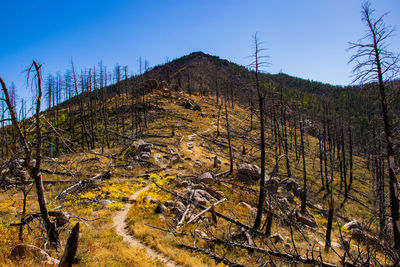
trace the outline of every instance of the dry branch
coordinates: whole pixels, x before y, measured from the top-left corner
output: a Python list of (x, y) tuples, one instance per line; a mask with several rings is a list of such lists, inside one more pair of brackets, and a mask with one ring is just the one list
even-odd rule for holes
[(60, 199), (64, 197), (67, 193), (73, 193), (84, 190), (85, 189), (90, 185), (94, 183), (95, 181), (100, 180), (106, 179), (110, 179), (111, 173), (109, 170), (106, 170), (102, 172), (91, 178), (83, 180), (69, 187), (59, 194), (56, 198), (56, 199)]

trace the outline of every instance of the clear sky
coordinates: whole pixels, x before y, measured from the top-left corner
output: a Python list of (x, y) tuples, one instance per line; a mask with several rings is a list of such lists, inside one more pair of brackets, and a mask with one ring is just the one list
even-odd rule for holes
[[(162, 0), (130, 0), (71, 0), (67, 1), (27, 0), (1, 0), (0, 29), (1, 34), (0, 49), (0, 75), (9, 86), (14, 80), (20, 97), (28, 96), (24, 71), (34, 59), (43, 64), (47, 73), (63, 72), (69, 67), (71, 56), (79, 68), (92, 67), (102, 60), (105, 65), (112, 67), (117, 63), (129, 66), (130, 72), (138, 72), (138, 57), (146, 58), (152, 66), (165, 62), (166, 57), (173, 59), (195, 51), (202, 51), (244, 65), (249, 63), (247, 56), (251, 54), (252, 36), (256, 31), (267, 49), (272, 66), (265, 70), (271, 73), (283, 72), (287, 74), (328, 83), (346, 85), (350, 83), (351, 66), (347, 64), (351, 53), (345, 51), (349, 41), (355, 41), (363, 35), (365, 28), (361, 21), (361, 0)], [(380, 14), (390, 12), (386, 19), (386, 24), (395, 25), (400, 30), (400, 0), (371, 0), (372, 6)], [(390, 49), (400, 53), (400, 31), (396, 32)]]

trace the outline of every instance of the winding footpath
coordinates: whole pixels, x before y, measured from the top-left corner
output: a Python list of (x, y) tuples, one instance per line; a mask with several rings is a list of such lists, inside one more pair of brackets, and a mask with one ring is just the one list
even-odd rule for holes
[(150, 256), (154, 258), (158, 259), (164, 262), (166, 267), (176, 267), (180, 266), (169, 258), (157, 251), (147, 246), (128, 232), (126, 222), (127, 215), (132, 205), (131, 202), (135, 201), (140, 193), (146, 190), (150, 187), (151, 183), (145, 187), (141, 188), (129, 197), (129, 203), (125, 204), (123, 208), (115, 214), (113, 222), (117, 234), (123, 237), (123, 240), (129, 244), (132, 247), (140, 249), (145, 249), (146, 253)]

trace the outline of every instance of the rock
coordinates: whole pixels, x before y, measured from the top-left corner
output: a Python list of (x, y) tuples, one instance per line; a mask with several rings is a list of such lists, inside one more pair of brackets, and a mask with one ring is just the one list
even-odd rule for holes
[(174, 153), (173, 155), (172, 153), (171, 159), (172, 160), (170, 160), (172, 164), (175, 164), (181, 161), (181, 159), (178, 153)]
[(203, 184), (194, 184), (192, 187), (192, 189), (199, 190), (197, 189), (205, 190), (206, 188), (207, 187)]
[(100, 200), (97, 202), (105, 208), (109, 206), (108, 205), (112, 203), (113, 202), (107, 199), (103, 199), (101, 200)]
[(139, 157), (140, 160), (145, 161), (149, 160), (151, 155), (149, 152), (140, 152)]
[(221, 191), (215, 191), (215, 193), (214, 197), (215, 197), (220, 200), (220, 199), (224, 198), (224, 193)]
[(156, 208), (154, 212), (157, 214), (164, 213), (168, 212), (167, 211), (167, 208), (163, 205), (159, 203)]
[(193, 143), (194, 142), (188, 142), (187, 145), (188, 149), (191, 150), (192, 150), (194, 146)]
[(209, 238), (207, 234), (204, 232), (200, 230), (196, 229), (195, 232), (195, 233), (200, 235), (200, 237), (205, 238)]
[(153, 144), (149, 143), (139, 143), (138, 151), (139, 150), (141, 152), (147, 152), (151, 153), (152, 152)]
[(317, 228), (318, 226), (314, 218), (312, 217), (313, 218), (309, 217), (306, 217), (302, 215), (298, 215), (297, 218), (298, 221), (312, 228)]
[(349, 230), (358, 229), (362, 229), (362, 225), (356, 220), (353, 220), (349, 222), (344, 225), (344, 227), (345, 227)]
[(193, 135), (188, 135), (188, 140), (190, 141), (194, 141), (195, 139), (196, 134), (191, 134)]
[(294, 191), (292, 190), (296, 188), (299, 187), (299, 184), (292, 178), (287, 178), (283, 180), (282, 183), (288, 191)]
[(165, 202), (164, 205), (166, 207), (173, 207), (174, 205), (174, 201), (173, 200), (169, 200)]
[(208, 191), (203, 190), (199, 189), (201, 190), (195, 190), (195, 192), (194, 196), (198, 196), (202, 197), (208, 201), (213, 201), (213, 202), (217, 200), (212, 196), (212, 195), (207, 192)]
[(15, 246), (12, 251), (10, 256), (13, 261), (26, 258), (32, 258), (36, 261), (38, 261), (40, 265), (45, 266), (57, 266), (59, 263), (59, 261), (51, 257), (43, 250), (35, 246), (26, 244), (20, 244), (16, 246)]
[(154, 157), (154, 161), (157, 162), (159, 162), (160, 161), (162, 157), (161, 154), (157, 153), (155, 153), (153, 157)]
[(176, 187), (181, 188), (185, 188), (189, 186), (189, 182), (185, 180), (180, 182), (176, 185)]
[(188, 98), (184, 98), (183, 102), (180, 105), (185, 108), (188, 109), (195, 111), (201, 111), (201, 107), (197, 104), (192, 101), (192, 100)]
[(249, 210), (251, 213), (255, 214), (257, 213), (257, 209), (256, 208), (251, 206), (251, 205), (247, 203), (242, 201), (242, 203), (241, 201), (238, 205), (242, 206)]
[(276, 194), (278, 192), (279, 184), (279, 179), (275, 177), (273, 177), (269, 179), (266, 182), (266, 189), (269, 193)]
[(277, 233), (273, 234), (275, 235), (270, 236), (271, 241), (274, 243), (279, 243), (284, 241), (283, 237), (279, 234)]
[(284, 179), (281, 183), (285, 188), (288, 191), (290, 191), (294, 193), (294, 195), (297, 190), (298, 192), (299, 184), (292, 178), (288, 178)]
[(212, 173), (210, 172), (206, 172), (201, 175), (196, 179), (198, 183), (211, 184), (215, 183), (214, 182), (214, 178)]
[(236, 176), (236, 180), (240, 181), (243, 183), (249, 184), (253, 184), (260, 179), (261, 174), (261, 170), (258, 166), (249, 164), (247, 163), (240, 163), (238, 167), (237, 175)]
[(193, 198), (194, 201), (201, 205), (206, 206), (207, 204), (207, 199), (205, 199), (205, 198), (198, 195), (195, 195)]
[(155, 204), (159, 202), (159, 200), (151, 197), (149, 196), (145, 196), (143, 199), (143, 201), (146, 201), (150, 203)]

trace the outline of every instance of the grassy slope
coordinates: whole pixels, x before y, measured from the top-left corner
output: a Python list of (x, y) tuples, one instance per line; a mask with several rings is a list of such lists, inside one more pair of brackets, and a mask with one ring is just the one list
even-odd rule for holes
[[(165, 146), (156, 146), (153, 153), (169, 154), (165, 145), (182, 155), (183, 162), (173, 165), (167, 159), (163, 159), (149, 169), (167, 168), (161, 171), (155, 171), (158, 177), (170, 176), (183, 178), (187, 175), (195, 175), (208, 170), (216, 172), (228, 169), (228, 156), (225, 137), (224, 118), (221, 113), (220, 128), (221, 135), (213, 141), (216, 134), (217, 110), (214, 99), (208, 97), (190, 96), (193, 100), (201, 105), (205, 117), (200, 116), (200, 112), (186, 109), (178, 105), (181, 97), (190, 97), (182, 93), (173, 93), (172, 97), (164, 97), (161, 92), (155, 92), (146, 97), (153, 106), (163, 107), (164, 110), (150, 111), (151, 120), (145, 134), (168, 136), (175, 129), (175, 136), (160, 138), (147, 138), (146, 141)], [(58, 185), (46, 188), (51, 210), (63, 204), (62, 209), (88, 219), (97, 219), (93, 221), (83, 221), (78, 257), (83, 265), (92, 266), (96, 265), (119, 266), (129, 265), (152, 266), (157, 263), (147, 257), (143, 251), (128, 248), (116, 234), (112, 226), (112, 211), (92, 202), (89, 195), (71, 201), (64, 204), (52, 200), (66, 185)], [(123, 195), (130, 194), (142, 185), (142, 181), (132, 178), (149, 170), (144, 166), (134, 164), (132, 169), (125, 166), (131, 165), (126, 152), (120, 154), (127, 146), (116, 146), (111, 149), (106, 149), (102, 155), (99, 149), (95, 150), (96, 154), (69, 154), (58, 157), (57, 164), (49, 161), (44, 164), (44, 168), (65, 171), (64, 165), (70, 170), (84, 174), (96, 174), (104, 168), (111, 169), (113, 173), (111, 181), (102, 182), (104, 186), (116, 184), (114, 188), (104, 190), (117, 193), (109, 198), (119, 203)], [(154, 206), (143, 206), (139, 200), (129, 213), (130, 228), (135, 236), (139, 237), (147, 244), (172, 257), (178, 262), (188, 266), (215, 265), (215, 263), (204, 256), (191, 253), (178, 247), (180, 241), (192, 245), (193, 239), (187, 236), (176, 237), (145, 226), (144, 222), (166, 228), (171, 219), (153, 213)], [(237, 131), (233, 139), (235, 161), (256, 163), (260, 153), (254, 141), (258, 135), (257, 127), (249, 132), (249, 111), (237, 106), (233, 109), (229, 108), (231, 127)], [(249, 225), (253, 222), (255, 215), (238, 204), (244, 199), (252, 206), (256, 206), (257, 198), (255, 194), (247, 193), (230, 184), (222, 183), (216, 187), (223, 191), (228, 201), (218, 206), (216, 210), (236, 218)], [(327, 207), (327, 202), (324, 192), (320, 192), (319, 163), (316, 153), (318, 144), (314, 138), (306, 136), (307, 165), (310, 188), (309, 198), (312, 203)], [(374, 206), (369, 202), (371, 191), (367, 173), (363, 158), (356, 158), (354, 190), (351, 194), (369, 207)], [(354, 201), (349, 201), (335, 212), (342, 217), (366, 222), (373, 218), (373, 212)], [(0, 206), (2, 222), (13, 222), (21, 208), (21, 192), (14, 191), (1, 194), (2, 204), (13, 198), (15, 208), (6, 205)], [(2, 225), (3, 236), (0, 245), (3, 256), (0, 260), (3, 265), (9, 265), (8, 254), (11, 246), (18, 243), (16, 229)], [(309, 210), (317, 219), (318, 231), (303, 227), (303, 233), (313, 245), (322, 242), (325, 231), (326, 219), (315, 210)], [(252, 258), (239, 249), (225, 249), (221, 246), (208, 247), (220, 255), (224, 254), (230, 259), (247, 264), (256, 264), (257, 253)], [(282, 245), (292, 240), (289, 230), (278, 217), (274, 220), (272, 233), (280, 233), (285, 241)], [(270, 169), (274, 162), (272, 134), (268, 128), (267, 141), (267, 165)], [(217, 226), (211, 226), (213, 233), (220, 237), (227, 236), (229, 226), (226, 222), (219, 220)], [(294, 177), (301, 184), (301, 162), (294, 162), (293, 149), (290, 149)], [(306, 243), (302, 234), (294, 233), (297, 248), (302, 256), (306, 250)], [(26, 233), (26, 242), (44, 245), (41, 239), (34, 240), (35, 233)], [(188, 136), (196, 132), (194, 148), (191, 152), (187, 146)], [(217, 155), (222, 161), (220, 169), (213, 169), (211, 157)], [(338, 258), (334, 252), (323, 253), (324, 260), (336, 262)], [(37, 210), (34, 194), (30, 193), (29, 210)], [(164, 194), (152, 188), (153, 197), (169, 198)], [(44, 175), (44, 179), (53, 180), (66, 178), (53, 175)], [(165, 185), (172, 189), (179, 178), (175, 178)], [(338, 242), (338, 227), (334, 227), (333, 241)], [(202, 161), (204, 167), (194, 168), (194, 162), (198, 159)], [(241, 146), (246, 145), (248, 153), (241, 156)], [(187, 232), (195, 229), (192, 224), (183, 229)], [(284, 175), (286, 167), (282, 164), (279, 174)], [(127, 96), (121, 95), (119, 101), (127, 101)], [(339, 180), (335, 172), (335, 189)], [(262, 246), (261, 239), (256, 239), (256, 243)], [(197, 246), (205, 245), (202, 241), (198, 241)], [(116, 118), (111, 115), (110, 122)], [(279, 195), (287, 194), (282, 190)], [(129, 117), (125, 123), (129, 125)], [(340, 255), (342, 250), (336, 249)], [(339, 219), (339, 224), (345, 222)], [(61, 255), (53, 254), (56, 258)], [(66, 234), (64, 230), (63, 241)], [(295, 203), (290, 208), (295, 208)]]

